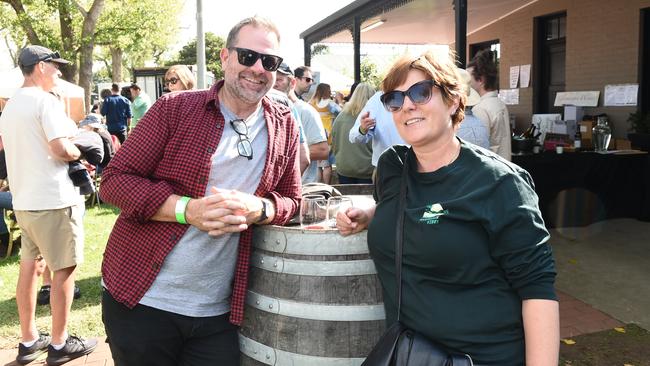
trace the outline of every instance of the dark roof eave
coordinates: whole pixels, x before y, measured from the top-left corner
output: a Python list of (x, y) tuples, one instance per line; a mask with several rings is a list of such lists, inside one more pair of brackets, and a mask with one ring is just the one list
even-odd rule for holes
[(358, 15), (361, 21), (362, 21), (384, 13), (408, 3), (413, 0), (357, 0), (334, 13), (304, 31), (300, 34), (300, 38), (309, 43), (314, 43), (347, 29), (352, 30), (353, 19)]
[(336, 22), (337, 22), (354, 17), (351, 15), (354, 11), (368, 3), (372, 2), (372, 0), (357, 0), (353, 2), (335, 12), (304, 31), (300, 34), (300, 38), (304, 39), (314, 33), (319, 31), (328, 26)]

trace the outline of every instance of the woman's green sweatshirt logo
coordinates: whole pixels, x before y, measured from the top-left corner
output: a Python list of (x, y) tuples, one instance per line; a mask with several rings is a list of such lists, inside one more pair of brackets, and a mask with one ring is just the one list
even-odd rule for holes
[(443, 209), (443, 208), (438, 202), (429, 206), (424, 212), (420, 220), (422, 222), (429, 224), (438, 224), (441, 216), (448, 214), (448, 211)]

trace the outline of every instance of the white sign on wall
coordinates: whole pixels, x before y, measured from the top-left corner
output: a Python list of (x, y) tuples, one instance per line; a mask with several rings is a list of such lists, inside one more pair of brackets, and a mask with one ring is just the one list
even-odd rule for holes
[(520, 70), (520, 66), (516, 65), (518, 66), (511, 66), (510, 69), (510, 74), (509, 85), (511, 89), (517, 88), (517, 86), (519, 79)]
[(525, 65), (521, 65), (520, 70), (520, 87), (523, 88), (528, 88), (530, 83), (530, 78), (531, 66), (532, 65), (529, 64)]
[(605, 85), (604, 102), (604, 106), (637, 106), (638, 84), (621, 84), (617, 85)]
[(594, 107), (598, 106), (598, 102), (600, 91), (581, 91), (577, 92), (557, 92), (554, 104), (556, 106), (572, 105), (586, 107)]
[(519, 89), (500, 89), (498, 95), (499, 99), (503, 101), (506, 105), (518, 105), (519, 103)]

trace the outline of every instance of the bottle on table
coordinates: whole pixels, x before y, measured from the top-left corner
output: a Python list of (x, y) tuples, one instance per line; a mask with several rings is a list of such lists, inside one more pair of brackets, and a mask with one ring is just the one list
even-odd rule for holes
[(526, 139), (530, 139), (534, 138), (534, 133), (536, 129), (536, 126), (533, 124), (531, 124), (526, 131), (519, 135), (519, 138)]
[(580, 150), (581, 149), (582, 135), (581, 136), (580, 126), (577, 126), (576, 131), (574, 138), (574, 147), (576, 152)]
[(597, 124), (592, 130), (594, 141), (594, 150), (597, 152), (603, 153), (607, 152), (608, 147), (611, 137), (611, 129), (608, 124), (607, 116), (597, 116)]

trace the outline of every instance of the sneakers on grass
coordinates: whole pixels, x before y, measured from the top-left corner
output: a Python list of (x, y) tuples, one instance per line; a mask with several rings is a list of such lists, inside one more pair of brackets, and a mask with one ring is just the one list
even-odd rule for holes
[(93, 339), (87, 340), (74, 336), (69, 336), (66, 341), (65, 345), (61, 350), (57, 350), (50, 344), (48, 348), (48, 355), (46, 361), (48, 366), (57, 366), (91, 353), (97, 347), (97, 340)]
[(21, 343), (19, 343), (18, 351), (18, 355), (16, 358), (16, 362), (22, 365), (27, 364), (35, 360), (42, 354), (47, 351), (48, 347), (51, 342), (51, 337), (46, 333), (39, 333), (39, 338), (32, 346), (28, 347), (25, 346)]

